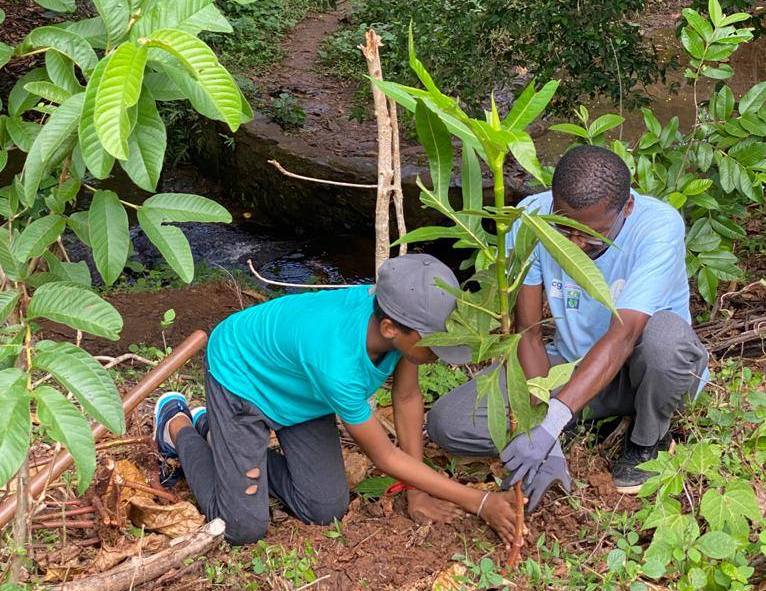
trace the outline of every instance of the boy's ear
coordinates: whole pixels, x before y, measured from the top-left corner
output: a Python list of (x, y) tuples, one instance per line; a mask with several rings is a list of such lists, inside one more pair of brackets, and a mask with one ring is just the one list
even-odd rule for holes
[(381, 333), (384, 338), (389, 339), (393, 339), (399, 334), (399, 330), (391, 320), (385, 317), (379, 324)]

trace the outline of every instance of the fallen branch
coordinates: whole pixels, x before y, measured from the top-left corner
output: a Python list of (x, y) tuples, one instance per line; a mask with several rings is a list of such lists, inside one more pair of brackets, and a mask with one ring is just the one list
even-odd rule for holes
[(254, 267), (251, 259), (247, 259), (248, 266), (252, 274), (260, 281), (269, 285), (290, 288), (313, 289), (330, 289), (354, 287), (356, 285), (350, 284), (327, 285), (307, 284), (302, 284), (283, 282), (271, 280), (264, 277), (257, 272)]
[(135, 557), (123, 564), (106, 572), (53, 587), (52, 591), (90, 591), (94, 589), (101, 591), (125, 591), (131, 587), (156, 579), (171, 569), (181, 567), (187, 559), (204, 554), (212, 548), (223, 538), (225, 523), (220, 519), (215, 519), (196, 532), (173, 540), (169, 548), (147, 557)]
[(284, 175), (289, 177), (316, 183), (337, 186), (356, 188), (364, 188), (373, 189), (377, 188), (377, 184), (362, 184), (328, 180), (305, 176), (290, 172), (283, 168), (279, 162), (275, 160), (266, 161), (273, 166)]
[(125, 445), (130, 445), (143, 444), (147, 445), (151, 444), (151, 439), (148, 437), (134, 437), (130, 438), (111, 440), (99, 443), (94, 446), (97, 451)]
[(63, 511), (64, 512), (58, 511), (50, 512), (36, 515), (31, 519), (36, 522), (45, 521), (49, 519), (55, 519), (61, 517), (66, 518), (83, 515), (93, 514), (95, 510), (94, 506), (87, 506), (81, 508)]
[(153, 361), (132, 353), (126, 353), (117, 357), (105, 356), (95, 356), (95, 359), (101, 362), (106, 362), (103, 367), (107, 369), (129, 360), (136, 361), (143, 364), (148, 365), (153, 367), (157, 365), (157, 362)]

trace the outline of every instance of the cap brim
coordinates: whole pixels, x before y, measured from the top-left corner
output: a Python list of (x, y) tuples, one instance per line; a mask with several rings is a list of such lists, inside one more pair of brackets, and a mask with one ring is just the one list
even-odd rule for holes
[(430, 348), (440, 359), (446, 363), (457, 365), (462, 365), (470, 363), (472, 359), (472, 349), (467, 346), (431, 346)]

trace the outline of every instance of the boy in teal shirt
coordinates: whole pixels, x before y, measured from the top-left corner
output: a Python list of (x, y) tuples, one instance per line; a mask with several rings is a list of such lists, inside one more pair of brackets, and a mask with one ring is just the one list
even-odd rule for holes
[[(382, 265), (374, 291), (365, 286), (281, 297), (230, 316), (213, 331), (207, 348), (205, 381), (208, 410), (191, 413), (182, 394), (167, 393), (158, 400), (155, 412), (157, 446), (164, 457), (178, 456), (190, 487), (208, 520), (219, 517), (226, 522), (227, 540), (241, 545), (264, 537), (269, 520), (268, 495), (278, 498), (295, 516), (307, 523), (326, 524), (346, 513), (349, 497), (336, 421), (339, 417), (362, 450), (383, 471), (413, 487), (408, 493), (409, 513), (418, 519), (447, 521), (465, 511), (478, 514), (495, 529), (507, 545), (512, 543), (514, 526), (513, 493), (488, 493), (463, 486), (423, 464), (423, 402), (417, 379), (417, 365), (441, 359), (454, 363), (469, 361), (471, 351), (460, 347), (418, 347), (420, 337), (444, 330), (446, 320), (456, 306), (455, 297), (435, 285), (436, 278), (458, 288), (456, 277), (445, 265), (429, 255), (416, 254), (393, 258)], [(370, 409), (370, 399), (391, 373), (394, 377), (392, 395), (399, 448), (393, 445)], [(267, 448), (271, 429), (275, 431), (282, 451)]]

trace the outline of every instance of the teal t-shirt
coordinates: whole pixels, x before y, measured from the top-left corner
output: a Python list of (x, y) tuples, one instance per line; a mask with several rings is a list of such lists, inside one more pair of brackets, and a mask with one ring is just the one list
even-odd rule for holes
[(367, 328), (373, 309), (373, 297), (369, 292), (369, 285), (343, 289), (335, 289), (280, 297), (233, 314), (218, 325), (211, 334), (207, 349), (208, 369), (218, 382), (231, 392), (253, 403), (269, 418), (285, 427), (335, 413), (346, 423), (359, 424), (371, 417), (369, 398), (393, 372), (401, 356), (397, 351), (388, 352), (376, 366), (369, 358), (366, 347)]

